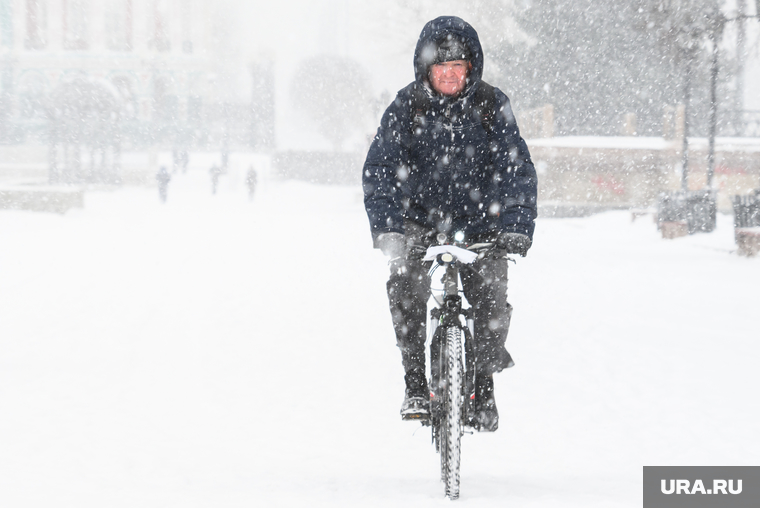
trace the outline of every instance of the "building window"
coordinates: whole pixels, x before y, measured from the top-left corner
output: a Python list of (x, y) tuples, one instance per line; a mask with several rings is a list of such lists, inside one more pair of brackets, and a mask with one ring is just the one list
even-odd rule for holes
[(89, 48), (89, 32), (88, 28), (90, 9), (89, 0), (63, 0), (63, 20), (64, 38), (63, 45), (65, 49), (72, 50), (85, 50)]
[(46, 0), (26, 0), (26, 32), (25, 47), (28, 49), (42, 49), (46, 47), (47, 43), (47, 5)]
[(172, 124), (176, 122), (178, 117), (178, 97), (174, 93), (174, 85), (172, 77), (166, 75), (164, 76), (154, 76), (153, 81), (153, 116), (156, 121), (168, 124)]
[(45, 102), (47, 83), (43, 74), (39, 71), (28, 71), (20, 76), (18, 83), (19, 115), (23, 120), (45, 119)]
[(0, 46), (9, 48), (13, 46), (13, 25), (11, 4), (9, 0), (0, 0)]
[(193, 49), (192, 12), (191, 12), (194, 7), (189, 1), (181, 3), (180, 10), (181, 35), (182, 37), (182, 53), (193, 53)]
[(122, 75), (111, 78), (112, 83), (118, 91), (121, 99), (122, 109), (122, 113), (126, 119), (133, 119), (137, 117), (137, 106), (138, 106), (136, 93), (135, 92), (134, 80), (128, 76)]
[(132, 0), (107, 0), (105, 7), (105, 23), (106, 45), (109, 50), (118, 51), (131, 51), (132, 47)]
[(202, 120), (202, 110), (203, 102), (201, 97), (197, 96), (189, 96), (187, 103), (187, 121), (194, 125), (200, 125)]

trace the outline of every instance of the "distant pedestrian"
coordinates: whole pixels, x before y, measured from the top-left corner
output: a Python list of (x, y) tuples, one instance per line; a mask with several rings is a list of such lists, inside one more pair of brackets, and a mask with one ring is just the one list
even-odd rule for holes
[(187, 149), (184, 149), (179, 152), (180, 162), (182, 169), (182, 173), (186, 173), (187, 169), (188, 169), (189, 159), (189, 153)]
[(179, 149), (175, 148), (172, 152), (173, 164), (172, 174), (176, 173), (179, 168), (182, 168), (182, 173), (185, 173), (187, 170), (189, 159), (188, 151), (185, 149)]
[(229, 152), (226, 148), (222, 151), (221, 158), (221, 173), (226, 174), (228, 170), (229, 162)]
[(247, 173), (246, 178), (246, 183), (248, 191), (249, 200), (253, 198), (255, 191), (257, 183), (257, 173), (253, 165), (251, 165)]
[(215, 164), (211, 167), (210, 171), (212, 182), (212, 194), (216, 194), (217, 189), (220, 175), (222, 172), (221, 168)]
[(165, 203), (167, 199), (168, 184), (171, 180), (171, 176), (167, 170), (165, 166), (161, 166), (161, 167), (156, 175), (156, 179), (158, 183), (159, 195), (161, 202)]

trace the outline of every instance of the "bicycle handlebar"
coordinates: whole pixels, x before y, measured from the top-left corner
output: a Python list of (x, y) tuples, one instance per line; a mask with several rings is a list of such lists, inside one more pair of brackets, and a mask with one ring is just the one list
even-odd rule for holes
[(465, 261), (461, 257), (472, 260), (465, 262), (470, 264), (479, 256), (485, 254), (493, 248), (495, 244), (491, 243), (478, 243), (467, 246), (467, 245), (451, 243), (450, 244), (434, 245), (428, 246), (416, 244), (409, 246), (407, 252), (406, 257), (413, 259), (424, 259), (430, 256), (429, 260), (433, 260), (437, 254), (450, 250), (454, 252), (458, 250), (467, 252), (473, 255), (465, 254), (462, 256), (455, 256), (458, 260)]

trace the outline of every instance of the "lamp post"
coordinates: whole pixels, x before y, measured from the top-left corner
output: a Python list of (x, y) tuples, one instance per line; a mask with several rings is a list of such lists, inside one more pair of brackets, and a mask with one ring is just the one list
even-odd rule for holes
[[(716, 193), (712, 188), (715, 164), (715, 141), (717, 129), (717, 86), (719, 55), (719, 44), (726, 22), (753, 18), (757, 18), (760, 13), (760, 0), (754, 0), (759, 11), (754, 15), (738, 15), (730, 19), (723, 16), (719, 9), (714, 8), (697, 16), (692, 13), (682, 11), (684, 19), (678, 30), (674, 41), (684, 61), (684, 126), (682, 154), (682, 174), (681, 191), (662, 193), (658, 207), (658, 224), (662, 226), (663, 236), (669, 238), (665, 224), (681, 224), (686, 223), (689, 235), (698, 231), (709, 232), (714, 230), (716, 223)], [(689, 110), (692, 61), (704, 36), (708, 37), (711, 44), (710, 95), (707, 172), (707, 184), (705, 189), (689, 192), (688, 187), (688, 176), (689, 148), (688, 144), (689, 124), (688, 120)]]
[(709, 16), (710, 38), (712, 46), (711, 71), (710, 74), (710, 99), (709, 120), (708, 143), (707, 178), (706, 185), (708, 189), (712, 188), (712, 181), (714, 173), (715, 161), (715, 140), (717, 128), (717, 91), (718, 63), (719, 49), (718, 44), (725, 26), (725, 18), (720, 11), (712, 11)]
[(691, 72), (691, 54), (686, 53), (686, 70), (684, 80), (684, 122), (683, 129), (682, 152), (682, 180), (681, 185), (684, 192), (688, 191), (688, 173), (689, 151), (688, 137), (689, 135), (689, 111), (691, 80), (690, 76)]
[(713, 10), (708, 13), (709, 25), (709, 35), (712, 45), (712, 51), (710, 85), (710, 105), (709, 118), (707, 184), (708, 189), (712, 187), (712, 180), (714, 175), (715, 159), (715, 142), (717, 127), (717, 81), (719, 69), (719, 52), (718, 43), (722, 35), (726, 23), (732, 21), (740, 21), (746, 19), (757, 19), (760, 14), (760, 0), (755, 0), (756, 6), (756, 15), (738, 15), (733, 18), (727, 18), (718, 10)]
[(681, 26), (678, 35), (677, 41), (684, 63), (685, 68), (683, 84), (684, 110), (683, 138), (682, 143), (681, 163), (682, 167), (682, 177), (681, 186), (683, 192), (688, 192), (688, 187), (689, 144), (688, 142), (689, 130), (689, 119), (691, 96), (691, 83), (692, 61), (696, 53), (698, 46), (698, 41), (702, 34), (701, 30), (695, 23), (691, 22)]

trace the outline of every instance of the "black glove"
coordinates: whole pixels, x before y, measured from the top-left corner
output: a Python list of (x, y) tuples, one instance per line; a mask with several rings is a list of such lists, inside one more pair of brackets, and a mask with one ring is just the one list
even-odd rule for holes
[(525, 257), (529, 248), (531, 247), (532, 243), (531, 239), (526, 235), (518, 233), (502, 233), (496, 241), (496, 246), (505, 250), (511, 254), (518, 254)]
[(377, 245), (384, 255), (392, 259), (403, 257), (406, 252), (406, 240), (405, 235), (397, 232), (392, 232), (388, 233), (384, 233), (378, 236), (376, 240)]

